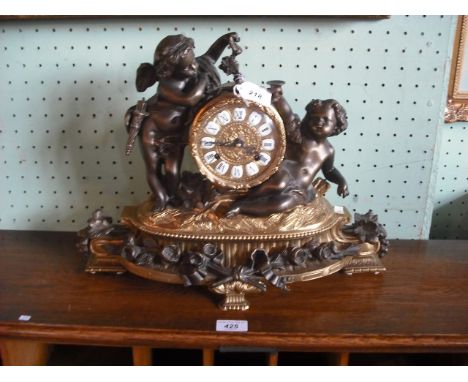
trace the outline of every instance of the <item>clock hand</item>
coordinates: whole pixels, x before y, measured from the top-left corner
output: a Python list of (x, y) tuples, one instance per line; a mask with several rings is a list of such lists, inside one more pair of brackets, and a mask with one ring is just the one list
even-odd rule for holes
[(226, 147), (226, 146), (228, 147), (232, 145), (233, 143), (233, 141), (214, 141), (214, 144), (217, 146)]
[(227, 141), (215, 141), (214, 144), (218, 146), (225, 147), (237, 147), (235, 146), (242, 148), (246, 155), (253, 155), (256, 161), (257, 159), (258, 161), (259, 153), (256, 146), (251, 145), (247, 146), (245, 145), (243, 140), (238, 137), (235, 138), (235, 139)]
[(236, 138), (230, 141), (215, 141), (214, 144), (218, 146), (227, 147), (234, 147), (240, 145), (238, 146), (243, 147), (244, 143), (239, 137)]

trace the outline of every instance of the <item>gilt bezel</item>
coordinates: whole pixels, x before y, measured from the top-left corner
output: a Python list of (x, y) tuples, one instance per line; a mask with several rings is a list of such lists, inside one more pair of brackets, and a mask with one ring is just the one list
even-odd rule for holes
[[(271, 106), (266, 106), (256, 102), (245, 100), (231, 93), (232, 94), (223, 94), (210, 101), (199, 111), (195, 117), (190, 130), (189, 141), (192, 155), (201, 173), (205, 176), (212, 182), (220, 186), (235, 189), (247, 189), (258, 185), (264, 182), (272, 176), (278, 169), (284, 157), (286, 146), (286, 135), (283, 122), (277, 111)], [(271, 155), (271, 164), (261, 167), (261, 171), (255, 175), (242, 177), (238, 180), (215, 173), (212, 168), (207, 165), (202, 158), (203, 152), (199, 143), (203, 134), (203, 130), (207, 122), (213, 120), (217, 114), (221, 112), (227, 108), (232, 109), (237, 107), (241, 107), (255, 109), (259, 112), (265, 114), (269, 117), (276, 128), (275, 147), (269, 154)]]

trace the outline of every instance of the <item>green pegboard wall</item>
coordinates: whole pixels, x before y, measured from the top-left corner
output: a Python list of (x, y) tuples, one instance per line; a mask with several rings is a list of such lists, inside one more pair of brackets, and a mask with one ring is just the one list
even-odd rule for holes
[[(137, 149), (131, 157), (124, 156), (126, 137), (123, 121), (124, 111), (142, 97), (134, 88), (135, 70), (141, 62), (151, 61), (156, 44), (166, 35), (183, 33), (195, 39), (196, 51), (199, 55), (219, 36), (229, 31), (238, 31), (244, 51), (239, 58), (242, 71), (249, 80), (262, 84), (271, 79), (285, 79), (285, 94), (294, 110), (302, 116), (306, 104), (313, 98), (337, 98), (349, 112), (349, 130), (331, 141), (336, 149), (336, 164), (349, 182), (350, 197), (341, 201), (332, 189), (331, 201), (358, 213), (373, 209), (387, 228), (390, 238), (427, 238), (432, 210), (431, 189), (436, 167), (438, 134), (447, 85), (447, 66), (453, 38), (454, 16), (394, 16), (389, 19), (371, 20), (352, 18), (274, 17), (221, 18), (81, 19), (74, 20), (6, 21), (0, 23), (0, 229), (68, 230), (75, 231), (83, 227), (94, 209), (101, 207), (117, 219), (124, 205), (141, 202), (148, 194), (143, 164)], [(150, 96), (154, 90), (150, 90), (142, 95)]]
[(443, 131), (440, 149), (440, 157), (438, 167), (438, 174), (435, 195), (435, 200), (433, 217), (430, 238), (437, 239), (468, 239), (468, 156), (466, 152), (468, 145), (468, 123), (464, 122), (459, 122), (441, 126)]

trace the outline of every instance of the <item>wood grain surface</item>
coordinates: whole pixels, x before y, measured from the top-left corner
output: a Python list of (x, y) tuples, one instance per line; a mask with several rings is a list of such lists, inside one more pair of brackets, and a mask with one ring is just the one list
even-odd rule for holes
[[(265, 294), (248, 296), (252, 308), (245, 312), (222, 312), (216, 306), (219, 297), (201, 288), (188, 288), (154, 282), (126, 274), (120, 275), (88, 274), (83, 271), (87, 259), (76, 251), (74, 233), (52, 232), (0, 231), (0, 337), (57, 343), (184, 348), (217, 348), (221, 346), (261, 347), (285, 350), (348, 352), (373, 351), (396, 352), (468, 352), (468, 241), (392, 241), (389, 255), (383, 259), (388, 271), (381, 275), (361, 274), (350, 276), (341, 273), (310, 282), (294, 284), (290, 293), (282, 292), (271, 286)], [(248, 320), (248, 333), (221, 333), (215, 331), (216, 319)], [(32, 316), (29, 322), (17, 321), (20, 315)]]

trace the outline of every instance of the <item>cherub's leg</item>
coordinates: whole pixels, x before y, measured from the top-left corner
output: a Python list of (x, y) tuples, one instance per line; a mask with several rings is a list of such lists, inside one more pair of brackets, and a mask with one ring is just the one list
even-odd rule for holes
[(232, 217), (238, 214), (242, 214), (259, 217), (262, 216), (267, 216), (276, 213), (285, 212), (299, 205), (304, 204), (304, 198), (300, 195), (296, 193), (279, 193), (281, 194), (272, 195), (265, 197), (241, 199), (233, 203), (233, 205), (228, 212), (226, 216), (228, 217)]
[(141, 148), (146, 168), (146, 175), (149, 186), (153, 194), (155, 201), (154, 211), (161, 211), (165, 209), (168, 199), (167, 193), (158, 174), (160, 174), (160, 167), (162, 164), (162, 159), (158, 151), (157, 140), (154, 138), (157, 131), (156, 127), (151, 120), (146, 120), (141, 132)]
[(167, 190), (168, 195), (171, 203), (177, 205), (181, 203), (180, 196), (179, 188), (180, 178), (180, 172), (183, 156), (185, 145), (180, 145), (172, 151), (166, 156), (164, 164), (165, 174), (165, 183)]
[(277, 194), (281, 193), (281, 191), (285, 189), (287, 185), (288, 178), (282, 169), (279, 170), (265, 182), (249, 190), (248, 198), (257, 198), (264, 197), (268, 196), (272, 194)]

